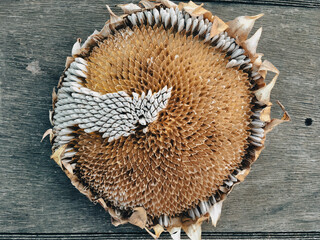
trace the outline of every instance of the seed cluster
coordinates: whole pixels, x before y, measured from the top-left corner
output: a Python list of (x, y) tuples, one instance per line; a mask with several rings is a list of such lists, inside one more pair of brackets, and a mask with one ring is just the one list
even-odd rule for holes
[(171, 89), (167, 89), (166, 86), (158, 92), (153, 95), (150, 89), (146, 95), (143, 91), (140, 97), (136, 92), (132, 92), (133, 98), (130, 97), (126, 92), (122, 91), (102, 95), (96, 92), (82, 86), (70, 78), (70, 69), (66, 74), (68, 76), (62, 84), (63, 90), (59, 94), (59, 101), (56, 106), (56, 113), (54, 117), (56, 126), (55, 129), (57, 136), (55, 139), (55, 145), (62, 145), (67, 143), (73, 138), (64, 134), (73, 132), (67, 129), (76, 125), (87, 133), (96, 132), (103, 133), (102, 138), (108, 138), (109, 143), (110, 142), (123, 136), (126, 137), (134, 133), (139, 124), (143, 127), (156, 120), (158, 114), (167, 104), (171, 94)]

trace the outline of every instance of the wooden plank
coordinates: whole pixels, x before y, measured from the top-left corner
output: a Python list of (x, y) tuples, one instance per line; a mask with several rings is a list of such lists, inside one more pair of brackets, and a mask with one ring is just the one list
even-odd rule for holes
[[(115, 228), (111, 225), (109, 216), (98, 206), (94, 206), (72, 186), (67, 178), (50, 158), (50, 145), (47, 140), (40, 144), (41, 135), (50, 127), (48, 119), (52, 89), (57, 83), (60, 74), (64, 67), (65, 56), (69, 55), (76, 37), (86, 38), (95, 29), (100, 29), (109, 16), (103, 6), (107, 3), (114, 5), (115, 1), (98, 0), (93, 3), (84, 1), (37, 1), (11, 1), (7, 0), (0, 3), (0, 40), (3, 46), (0, 48), (1, 90), (0, 131), (1, 156), (0, 167), (0, 180), (2, 184), (0, 191), (1, 208), (0, 215), (0, 232), (7, 233), (92, 233), (124, 234), (133, 232), (147, 237), (143, 231), (128, 225)], [(318, 53), (320, 52), (319, 9), (239, 4), (205, 3), (206, 7), (216, 13), (225, 20), (230, 20), (240, 14), (254, 15), (263, 11), (266, 15), (258, 22), (256, 28), (263, 26), (264, 31), (259, 50), (265, 53), (265, 57), (276, 65), (281, 72), (277, 85), (272, 94), (273, 101), (280, 100), (287, 108), (292, 117), (292, 122), (279, 127), (268, 136), (267, 147), (255, 165), (245, 182), (236, 187), (225, 202), (222, 217), (216, 229), (208, 224), (204, 225), (205, 237), (214, 232), (230, 232), (267, 232), (289, 232), (319, 231), (320, 221), (318, 174), (320, 170), (319, 101), (320, 84), (318, 80), (320, 76), (317, 69), (320, 65)], [(313, 118), (312, 126), (305, 126), (305, 118)], [(282, 111), (275, 105), (274, 116), (280, 116)], [(69, 234), (56, 236), (68, 239)]]
[[(26, 240), (30, 239), (53, 240), (63, 239), (66, 240), (87, 240), (91, 239), (94, 240), (117, 239), (129, 239), (127, 240), (136, 239), (150, 239), (150, 236), (146, 233), (133, 233), (118, 235), (120, 234), (104, 233), (89, 233), (85, 234), (9, 234), (0, 234), (0, 239), (5, 239), (9, 238), (12, 240)], [(281, 233), (209, 233), (211, 234), (206, 233), (202, 234), (202, 240), (211, 239), (241, 239), (246, 240), (257, 239), (264, 240), (275, 239), (279, 240), (290, 239), (320, 239), (320, 233), (314, 232), (302, 232), (288, 233), (285, 232)], [(171, 239), (168, 233), (163, 233), (160, 238), (164, 240)], [(182, 235), (182, 239), (187, 239), (187, 235)]]
[(236, 3), (247, 4), (272, 5), (281, 6), (300, 7), (305, 7), (316, 8), (320, 6), (320, 2), (316, 0), (270, 0), (208, 0), (208, 2), (230, 3), (234, 4)]

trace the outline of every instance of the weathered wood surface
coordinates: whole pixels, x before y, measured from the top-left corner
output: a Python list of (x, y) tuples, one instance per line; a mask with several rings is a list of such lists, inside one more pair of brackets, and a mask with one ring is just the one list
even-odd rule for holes
[[(51, 151), (48, 139), (40, 143), (42, 135), (50, 126), (48, 116), (51, 103), (51, 93), (64, 67), (65, 57), (70, 54), (72, 46), (77, 37), (84, 39), (96, 29), (100, 29), (108, 18), (105, 4), (116, 5), (115, 1), (105, 0), (93, 1), (27, 1), (1, 0), (0, 5), (0, 67), (1, 71), (0, 150), (0, 208), (0, 238), (23, 239), (87, 239), (122, 238), (126, 239), (149, 238), (142, 230), (128, 225), (117, 227), (111, 225), (109, 215), (99, 206), (95, 206), (72, 186), (69, 180), (54, 162), (49, 159)], [(244, 183), (236, 187), (225, 202), (222, 216), (216, 229), (208, 224), (204, 224), (204, 238), (248, 239), (253, 238), (318, 238), (320, 229), (320, 187), (319, 183), (320, 161), (320, 120), (319, 100), (320, 84), (319, 80), (320, 26), (320, 9), (241, 4), (207, 3), (204, 5), (225, 20), (230, 20), (239, 15), (254, 15), (262, 12), (266, 15), (256, 23), (255, 29), (263, 25), (263, 34), (259, 49), (281, 72), (277, 85), (272, 94), (272, 101), (280, 100), (286, 107), (292, 118), (292, 122), (277, 127), (268, 137), (266, 148)], [(273, 116), (281, 116), (281, 111), (275, 103)], [(309, 126), (305, 125), (305, 118), (313, 118), (313, 123)]]
[[(140, 233), (132, 233), (124, 234), (120, 235), (116, 233), (93, 233), (71, 234), (13, 234), (0, 234), (0, 238), (14, 240), (27, 240), (31, 239), (52, 240), (59, 240), (63, 239), (70, 240), (95, 240), (118, 239), (126, 239), (130, 240), (139, 239), (139, 240), (146, 239), (153, 239), (146, 233)], [(237, 239), (248, 240), (257, 239), (261, 240), (278, 239), (319, 239), (320, 237), (318, 233), (314, 232), (306, 232), (278, 233), (267, 233), (205, 233), (202, 234), (202, 240), (211, 239)], [(171, 239), (167, 233), (163, 233), (161, 236), (161, 239), (166, 240)], [(185, 234), (182, 239), (187, 239)]]
[(240, 3), (265, 5), (270, 5), (285, 6), (304, 7), (316, 8), (320, 6), (320, 2), (317, 0), (207, 0), (203, 2), (214, 2), (233, 3)]

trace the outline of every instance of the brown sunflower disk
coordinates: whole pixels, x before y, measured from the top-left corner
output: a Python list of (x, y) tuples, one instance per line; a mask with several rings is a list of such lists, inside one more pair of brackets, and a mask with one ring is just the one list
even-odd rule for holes
[[(291, 118), (285, 111), (282, 119), (270, 119), (270, 93), (280, 72), (269, 62), (260, 60), (263, 55), (255, 52), (262, 30), (258, 30), (251, 38), (246, 39), (254, 23), (262, 14), (250, 17), (244, 16), (227, 23), (203, 8), (191, 2), (176, 4), (164, 0), (157, 2), (142, 1), (140, 5), (130, 4), (120, 5), (125, 14), (118, 17), (109, 9), (110, 19), (100, 32), (96, 31), (82, 44), (79, 38), (74, 45), (71, 57), (67, 57), (66, 68), (60, 80), (57, 93), (53, 92), (53, 111), (49, 114), (54, 128), (47, 131), (53, 144), (53, 158), (65, 172), (75, 187), (92, 201), (100, 203), (111, 215), (114, 225), (130, 223), (146, 229), (155, 239), (164, 231), (169, 231), (173, 239), (180, 239), (181, 227), (191, 239), (201, 239), (201, 223), (210, 218), (215, 226), (220, 216), (222, 203), (235, 184), (243, 181), (264, 146), (265, 134), (278, 124)], [(264, 81), (268, 70), (276, 74), (267, 86)]]

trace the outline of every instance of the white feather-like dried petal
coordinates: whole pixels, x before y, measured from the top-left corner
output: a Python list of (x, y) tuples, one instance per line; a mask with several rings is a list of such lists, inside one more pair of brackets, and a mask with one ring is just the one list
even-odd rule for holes
[(252, 16), (242, 16), (238, 17), (231, 21), (226, 23), (229, 25), (228, 31), (229, 35), (230, 35), (233, 37), (238, 37), (239, 41), (245, 41), (253, 26), (256, 20), (263, 16), (265, 14), (258, 14), (260, 15)]
[(187, 235), (191, 240), (201, 240), (201, 223), (194, 223), (196, 224), (192, 224), (185, 227), (183, 227), (183, 229)]
[(174, 227), (169, 230), (170, 235), (173, 240), (180, 240), (181, 238), (181, 227)]
[(211, 207), (210, 207), (209, 212), (212, 222), (212, 224), (215, 228), (216, 226), (221, 214), (222, 206), (223, 201), (220, 201), (216, 203)]
[(265, 104), (269, 103), (270, 99), (271, 90), (272, 90), (275, 84), (279, 74), (278, 68), (277, 70), (269, 61), (265, 60), (262, 64), (259, 69), (259, 73), (262, 72), (262, 74), (266, 75), (266, 72), (269, 71), (273, 72), (276, 74), (272, 80), (269, 84), (255, 91), (255, 95), (259, 102), (261, 102)]
[(254, 35), (250, 38), (246, 40), (244, 44), (247, 50), (251, 55), (255, 55), (256, 53), (256, 51), (258, 44), (260, 38), (262, 33), (262, 27), (258, 29)]

